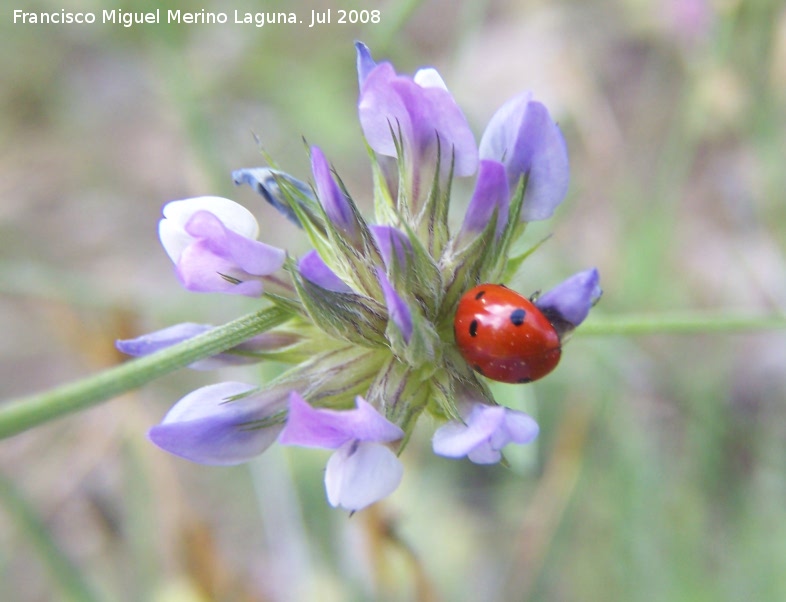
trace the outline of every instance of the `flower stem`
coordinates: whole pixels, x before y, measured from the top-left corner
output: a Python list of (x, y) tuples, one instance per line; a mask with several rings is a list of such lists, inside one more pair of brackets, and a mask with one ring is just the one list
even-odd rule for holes
[(719, 334), (748, 331), (774, 330), (786, 328), (786, 315), (718, 314), (686, 312), (681, 313), (654, 315), (623, 315), (611, 317), (593, 316), (577, 329), (574, 336), (669, 334)]
[(292, 316), (290, 310), (277, 306), (273, 306), (247, 315), (188, 340), (151, 355), (133, 360), (81, 380), (63, 385), (42, 393), (9, 401), (0, 406), (0, 438), (5, 438), (64, 415), (90, 407), (136, 388), (197, 361), (224, 351), (256, 335), (283, 323)]

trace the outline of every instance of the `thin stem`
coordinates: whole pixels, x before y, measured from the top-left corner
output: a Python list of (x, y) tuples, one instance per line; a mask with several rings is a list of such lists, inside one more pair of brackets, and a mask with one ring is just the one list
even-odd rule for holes
[(250, 338), (285, 322), (291, 315), (290, 310), (277, 306), (273, 306), (242, 317), (203, 334), (148, 356), (133, 360), (84, 379), (58, 387), (42, 393), (9, 401), (0, 406), (0, 438), (6, 438), (61, 416), (87, 408), (134, 389), (201, 359), (215, 355), (241, 343)]
[(721, 334), (726, 333), (782, 329), (786, 328), (786, 315), (715, 314), (686, 312), (682, 313), (654, 315), (626, 315), (610, 317), (602, 317), (594, 316), (577, 329), (574, 336), (668, 334)]

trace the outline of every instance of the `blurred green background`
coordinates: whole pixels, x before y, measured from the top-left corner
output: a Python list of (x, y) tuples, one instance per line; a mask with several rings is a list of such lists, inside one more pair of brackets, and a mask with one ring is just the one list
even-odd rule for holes
[[(572, 164), (571, 193), (553, 220), (532, 227), (531, 241), (553, 232), (513, 286), (526, 293), (550, 287), (577, 270), (597, 265), (606, 293), (596, 312), (605, 316), (680, 311), (775, 313), (786, 307), (786, 5), (775, 0), (667, 0), (424, 2), (218, 2), (197, 6), (172, 0), (163, 9), (295, 11), (308, 23), (311, 10), (378, 8), (382, 23), (362, 25), (135, 25), (13, 25), (10, 7), (1, 12), (0, 92), (0, 392), (4, 398), (38, 391), (119, 363), (112, 341), (183, 321), (221, 323), (256, 307), (252, 301), (181, 291), (155, 233), (161, 205), (168, 200), (206, 194), (228, 195), (257, 213), (265, 240), (299, 253), (307, 248), (303, 235), (246, 188), (233, 188), (230, 170), (263, 164), (253, 133), (284, 170), (308, 180), (308, 162), (302, 139), (321, 146), (359, 202), (368, 202), (371, 180), (355, 110), (357, 87), (352, 41), (360, 39), (406, 74), (425, 64), (438, 67), (479, 137), (493, 110), (514, 93), (530, 88), (548, 105), (566, 133)], [(497, 386), (498, 401), (536, 414), (542, 429), (536, 444), (510, 453), (510, 467), (480, 467), (431, 455), (429, 439), (435, 425), (424, 422), (403, 456), (407, 471), (401, 488), (385, 502), (350, 518), (325, 504), (322, 478), (327, 452), (273, 448), (248, 466), (210, 469), (173, 458), (146, 442), (145, 433), (175, 401), (197, 386), (224, 380), (267, 379), (278, 366), (209, 373), (180, 372), (119, 400), (0, 442), (0, 599), (13, 602), (78, 599), (175, 602), (270, 600), (782, 601), (786, 593), (786, 336), (775, 333), (574, 337), (557, 372), (532, 386)], [(154, 3), (72, 0), (69, 10), (152, 10)], [(61, 3), (40, 0), (24, 10), (61, 10)]]

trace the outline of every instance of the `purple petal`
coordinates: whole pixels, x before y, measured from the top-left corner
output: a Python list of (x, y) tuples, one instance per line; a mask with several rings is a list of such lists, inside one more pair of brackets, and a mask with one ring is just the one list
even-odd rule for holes
[(359, 233), (358, 223), (350, 201), (334, 180), (328, 163), (323, 153), (318, 147), (314, 146), (311, 150), (311, 163), (318, 196), (328, 218), (336, 227), (353, 240), (357, 240)]
[(283, 426), (279, 425), (254, 427), (252, 422), (266, 419), (281, 408), (283, 401), (281, 393), (272, 391), (254, 394), (237, 400), (231, 400), (236, 396), (254, 390), (254, 386), (238, 382), (225, 382), (197, 389), (176, 403), (161, 423), (150, 430), (149, 437), (153, 443), (170, 453), (198, 463), (216, 465), (228, 465), (242, 463), (261, 453), (274, 442)]
[(233, 171), (232, 176), (235, 185), (246, 184), (250, 186), (268, 202), (291, 221), (302, 228), (299, 218), (287, 201), (286, 195), (281, 189), (278, 182), (280, 178), (285, 180), (295, 188), (302, 196), (315, 200), (313, 191), (308, 185), (284, 172), (275, 169), (259, 167), (260, 168), (246, 168)]
[(395, 253), (395, 260), (400, 268), (406, 269), (408, 258), (412, 253), (412, 247), (411, 242), (405, 233), (391, 226), (379, 225), (372, 225), (370, 228), (372, 235), (381, 254), (386, 267), (390, 268), (393, 264)]
[(461, 238), (476, 235), (483, 231), (492, 217), (495, 209), (497, 212), (496, 234), (498, 238), (504, 229), (507, 222), (510, 196), (508, 183), (504, 165), (497, 161), (481, 159), (475, 189), (467, 210), (460, 235)]
[(218, 217), (207, 211), (198, 211), (192, 215), (185, 226), (185, 230), (195, 241), (184, 249), (177, 264), (178, 274), (184, 286), (189, 290), (200, 292), (221, 292), (257, 296), (263, 291), (259, 277), (272, 274), (282, 267), (286, 255), (283, 250), (243, 236), (227, 228)]
[(246, 280), (248, 275), (239, 270), (233, 261), (215, 254), (210, 248), (210, 244), (204, 241), (200, 241), (190, 245), (183, 253), (176, 269), (179, 280), (186, 289), (193, 292), (219, 292), (229, 294), (236, 294), (253, 297), (259, 297), (263, 292), (263, 283), (256, 279)]
[(256, 239), (259, 233), (258, 223), (252, 214), (244, 207), (233, 201), (220, 197), (205, 196), (169, 202), (163, 208), (163, 218), (159, 223), (159, 235), (162, 245), (174, 263), (178, 262), (183, 251), (187, 247), (193, 242), (193, 237), (187, 233), (185, 229), (186, 225), (193, 215), (199, 211), (206, 211), (216, 216), (229, 229), (247, 238)]
[[(291, 345), (300, 340), (299, 336), (289, 333), (267, 332), (251, 338), (223, 353), (189, 364), (189, 368), (196, 370), (210, 370), (222, 367), (241, 365), (259, 362), (260, 358), (257, 354), (268, 351), (273, 351)], [(213, 329), (215, 326), (204, 324), (182, 323), (132, 339), (116, 341), (116, 348), (123, 353), (136, 357), (146, 356), (192, 338)]]
[(527, 222), (548, 219), (566, 195), (569, 181), (569, 164), (566, 145), (560, 129), (552, 120), (545, 106), (533, 100), (531, 93), (524, 93), (506, 102), (491, 119), (480, 143), (480, 157), (500, 161), (505, 165), (510, 189), (515, 190), (521, 177), (528, 174), (527, 186), (520, 219)]
[(466, 419), (466, 424), (458, 421), (450, 421), (435, 431), (432, 441), (433, 452), (439, 455), (456, 458), (465, 456), (484, 442), (489, 440), (493, 434), (504, 421), (505, 409), (501, 406), (490, 406), (478, 403), (474, 405), (471, 413)]
[(335, 449), (352, 440), (376, 442), (388, 442), (400, 439), (404, 434), (402, 430), (383, 416), (360, 396), (356, 398), (357, 409), (351, 410), (335, 410), (314, 408), (297, 393), (292, 391), (289, 402), (289, 412), (286, 424), (279, 440), (280, 444)]
[(311, 250), (302, 257), (298, 263), (298, 271), (308, 280), (325, 289), (336, 292), (352, 292), (352, 288), (337, 276), (325, 263), (316, 250)]
[(151, 354), (199, 335), (212, 329), (213, 325), (190, 323), (181, 323), (157, 331), (145, 334), (133, 339), (121, 340), (116, 341), (116, 348), (123, 353), (135, 357), (139, 357)]
[(559, 320), (567, 323), (574, 328), (583, 322), (592, 306), (598, 301), (602, 294), (602, 290), (599, 284), (599, 274), (597, 268), (592, 268), (573, 275), (554, 288), (541, 295), (535, 302), (536, 306), (548, 316), (552, 322)]
[(455, 154), (454, 176), (469, 176), (477, 169), (477, 146), (473, 135), (463, 114), (450, 93), (443, 86), (433, 85), (434, 77), (421, 77), (424, 87), (410, 77), (398, 76), (390, 63), (379, 63), (367, 76), (362, 86), (358, 107), (361, 124), (366, 140), (374, 151), (382, 155), (396, 157), (397, 153), (393, 137), (400, 129), (404, 143), (410, 154), (409, 159), (415, 166), (423, 162), (435, 163), (438, 141), (442, 152), (443, 169), (449, 168), (451, 155)]
[(408, 306), (397, 293), (382, 269), (378, 268), (376, 272), (384, 295), (389, 317), (401, 332), (406, 344), (410, 341), (413, 329), (413, 324), (411, 312)]
[(384, 445), (355, 441), (347, 442), (331, 455), (326, 468), (325, 483), (328, 500), (333, 507), (340, 507), (352, 511), (358, 511), (390, 495), (398, 486), (403, 476), (403, 466), (394, 453)]
[(474, 463), (489, 464), (498, 462), (501, 458), (500, 450), (510, 443), (526, 444), (532, 441), (538, 435), (539, 427), (531, 417), (521, 412), (500, 406), (491, 406), (480, 403), (473, 403), (470, 412), (465, 418), (466, 424), (456, 421), (450, 421), (436, 431), (432, 440), (433, 449), (436, 454), (454, 458), (466, 456)]
[(357, 41), (355, 45), (357, 57), (357, 67), (359, 88), (362, 88), (365, 81), (370, 73), (376, 66), (376, 64), (372, 57), (369, 49), (364, 43)]
[(282, 267), (286, 255), (285, 251), (239, 234), (226, 227), (218, 217), (206, 211), (201, 211), (194, 214), (186, 225), (186, 231), (195, 238), (205, 240), (208, 248), (217, 255), (229, 258), (236, 263), (239, 268), (250, 275), (263, 276), (272, 274)]

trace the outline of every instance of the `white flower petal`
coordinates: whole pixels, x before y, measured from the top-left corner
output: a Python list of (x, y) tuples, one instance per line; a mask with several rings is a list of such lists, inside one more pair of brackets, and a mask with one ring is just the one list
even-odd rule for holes
[(325, 483), (328, 500), (333, 507), (341, 507), (351, 511), (361, 510), (387, 496), (397, 488), (403, 476), (403, 466), (394, 453), (386, 446), (375, 443), (350, 441), (338, 449), (329, 459), (326, 470)]
[(417, 71), (414, 76), (413, 79), (415, 83), (424, 88), (440, 88), (446, 91), (449, 91), (444, 81), (436, 69), (432, 68), (424, 68)]
[(193, 198), (169, 202), (163, 208), (164, 219), (159, 222), (159, 237), (164, 248), (174, 263), (178, 262), (183, 251), (194, 239), (185, 232), (186, 223), (197, 211), (207, 211), (217, 216), (227, 228), (247, 238), (256, 240), (259, 233), (259, 226), (253, 214), (241, 205), (225, 198), (212, 196), (202, 196)]

